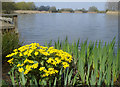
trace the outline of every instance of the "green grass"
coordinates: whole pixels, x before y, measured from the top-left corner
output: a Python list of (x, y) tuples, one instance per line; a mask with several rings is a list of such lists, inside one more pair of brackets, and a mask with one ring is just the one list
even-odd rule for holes
[(11, 32), (7, 32), (3, 34), (2, 37), (2, 57), (3, 59), (1, 60), (5, 61), (6, 60), (5, 56), (13, 51), (13, 49), (20, 47), (22, 44), (19, 40), (18, 34), (17, 36), (16, 33)]

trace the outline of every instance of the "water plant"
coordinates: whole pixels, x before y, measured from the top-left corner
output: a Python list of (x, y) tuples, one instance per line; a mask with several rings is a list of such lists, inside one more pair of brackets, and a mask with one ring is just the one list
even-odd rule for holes
[(115, 53), (115, 36), (112, 41), (107, 43), (103, 43), (103, 41), (98, 41), (94, 42), (90, 41), (88, 44), (88, 41), (82, 42), (80, 44), (80, 40), (78, 40), (76, 44), (76, 42), (73, 42), (71, 45), (68, 41), (67, 37), (66, 36), (66, 40), (61, 42), (61, 44), (59, 40), (58, 41), (54, 43), (55, 48), (64, 50), (65, 51), (69, 53), (73, 56), (73, 63), (72, 63), (74, 67), (71, 68), (77, 69), (76, 70), (78, 74), (79, 72), (78, 78), (79, 76), (79, 84), (76, 85), (80, 85), (110, 85), (114, 85), (114, 84), (117, 80), (119, 77), (120, 72), (119, 71), (120, 68), (119, 63), (119, 52)]
[[(57, 75), (62, 67), (65, 68), (61, 71), (63, 72), (67, 67), (70, 67), (70, 65), (69, 65), (72, 61), (72, 56), (68, 53), (61, 50), (55, 49), (52, 47), (45, 47), (38, 44), (40, 43), (31, 43), (31, 44), (23, 46), (17, 49), (14, 49), (12, 53), (6, 56), (7, 57), (11, 57), (11, 59), (7, 61), (12, 67), (11, 71), (9, 72), (12, 82), (13, 85), (19, 85), (19, 82), (21, 83), (20, 85), (24, 85), (24, 86), (29, 83), (31, 85), (38, 85), (39, 82), (39, 85), (48, 85), (46, 84), (52, 85), (54, 77), (60, 76), (58, 75)], [(13, 76), (17, 76), (16, 77), (17, 82), (15, 82), (15, 77)], [(15, 75), (14, 73), (15, 71)]]
[[(45, 42), (45, 47), (41, 46), (37, 43), (33, 43), (29, 45), (26, 45), (14, 50), (14, 53), (8, 55), (7, 57), (11, 57), (11, 60), (7, 60), (13, 67), (10, 72), (10, 74), (13, 85), (19, 85), (19, 81), (22, 85), (30, 84), (28, 85), (37, 85), (62, 86), (70, 86), (68, 85), (76, 86), (85, 85), (89, 86), (94, 85), (115, 85), (115, 82), (117, 82), (120, 74), (119, 69), (120, 71), (119, 62), (119, 56), (118, 51), (116, 54), (114, 49), (115, 45), (115, 37), (111, 42), (105, 43), (107, 42), (99, 41), (94, 42), (90, 41), (88, 44), (88, 41), (80, 42), (80, 38), (77, 42), (70, 43), (69, 44), (68, 39), (66, 36), (66, 39), (62, 41), (59, 40), (54, 42), (54, 45), (51, 40), (49, 43)], [(13, 73), (16, 72), (16, 74)]]

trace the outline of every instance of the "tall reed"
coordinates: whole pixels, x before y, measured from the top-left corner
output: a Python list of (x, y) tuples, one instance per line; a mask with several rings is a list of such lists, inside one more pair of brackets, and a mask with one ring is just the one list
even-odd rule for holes
[(77, 42), (73, 42), (71, 45), (68, 41), (68, 39), (66, 36), (66, 39), (60, 42), (59, 38), (58, 41), (54, 42), (54, 45), (56, 49), (61, 49), (69, 53), (73, 56), (73, 61), (72, 66), (74, 66), (73, 69), (77, 71), (79, 73), (78, 78), (79, 76), (79, 80), (82, 86), (83, 85), (104, 85), (102, 84), (109, 85), (114, 85), (115, 81), (117, 81), (119, 74), (119, 66), (118, 59), (119, 61), (118, 55), (119, 57), (118, 51), (116, 55), (114, 52), (116, 51), (114, 50), (115, 44), (115, 38), (110, 42), (106, 43), (108, 42), (98, 41), (94, 42), (90, 41), (89, 43), (89, 45), (87, 39), (85, 42), (81, 42), (80, 44), (80, 38)]

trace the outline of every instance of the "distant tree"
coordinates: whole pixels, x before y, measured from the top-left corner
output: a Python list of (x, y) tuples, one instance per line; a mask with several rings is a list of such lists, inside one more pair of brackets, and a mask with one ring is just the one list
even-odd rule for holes
[(56, 12), (57, 11), (55, 6), (51, 6), (53, 7), (50, 7), (49, 11), (54, 12)]
[(40, 6), (38, 10), (41, 11), (49, 11), (50, 7), (51, 6)]
[(26, 5), (27, 9), (28, 10), (34, 10), (36, 6), (35, 6), (34, 2), (30, 2), (26, 3), (27, 7)]
[(46, 6), (40, 6), (38, 10), (40, 11), (44, 11), (45, 7)]
[(74, 12), (74, 10), (70, 8), (62, 8), (61, 11), (63, 11)]
[(49, 11), (50, 7), (51, 6), (46, 6), (46, 11)]
[(34, 3), (32, 2), (19, 2), (17, 3), (16, 4), (17, 10), (35, 10), (36, 7)]
[(106, 11), (110, 11), (108, 10), (113, 11), (117, 11), (118, 9), (118, 2), (109, 2), (112, 0), (108, 0), (106, 3)]
[(75, 11), (82, 11), (82, 9), (75, 9)]
[(98, 10), (95, 6), (91, 6), (93, 7), (90, 7), (88, 11), (91, 12), (98, 12)]
[(15, 3), (13, 2), (2, 2), (2, 8), (3, 12), (9, 14), (13, 12), (16, 8)]
[(83, 8), (80, 10), (84, 13), (86, 13), (88, 11), (84, 8)]

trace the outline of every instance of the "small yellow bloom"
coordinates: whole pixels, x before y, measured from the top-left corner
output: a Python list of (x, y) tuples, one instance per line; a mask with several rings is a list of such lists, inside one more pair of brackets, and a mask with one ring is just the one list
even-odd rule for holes
[(24, 62), (24, 63), (28, 62), (28, 61), (27, 57)]
[(15, 49), (12, 51), (16, 52), (19, 50)]
[(12, 63), (13, 65), (13, 58), (7, 61), (7, 62), (11, 64)]
[(40, 47), (39, 43), (35, 44), (38, 46), (36, 47)]
[(36, 55), (34, 56), (36, 56), (40, 53), (38, 52), (33, 53)]
[(18, 64), (17, 67), (25, 65), (23, 64)]
[(34, 64), (32, 66), (34, 69), (38, 67), (38, 63)]
[(18, 70), (19, 72), (23, 72), (25, 70), (23, 68), (19, 68)]
[(24, 54), (25, 55), (27, 56), (28, 52), (29, 51), (25, 51)]
[(24, 74), (28, 74), (29, 71), (27, 70), (25, 70)]
[(42, 70), (45, 72), (47, 72), (47, 70)]
[(56, 73), (58, 73), (58, 70), (55, 70)]
[(43, 75), (44, 78), (46, 75)]
[(7, 57), (11, 57), (15, 55), (15, 53), (12, 53), (6, 56)]
[(48, 72), (47, 74), (46, 72), (45, 76), (49, 76)]
[(34, 61), (30, 60), (27, 61), (30, 63), (34, 63)]
[(20, 57), (24, 55), (22, 54), (21, 52), (19, 55)]
[(56, 66), (57, 62), (56, 61), (52, 61), (54, 62), (50, 63)]
[(50, 63), (54, 60), (51, 58), (50, 58), (45, 62)]
[(67, 64), (62, 67), (66, 68), (69, 67), (69, 64)]
[(31, 68), (33, 67), (30, 65), (26, 65), (26, 69), (29, 71), (33, 70)]
[(40, 67), (39, 71), (40, 70), (41, 71), (45, 69), (45, 67)]
[(48, 69), (49, 71), (54, 70), (54, 68), (50, 68)]

